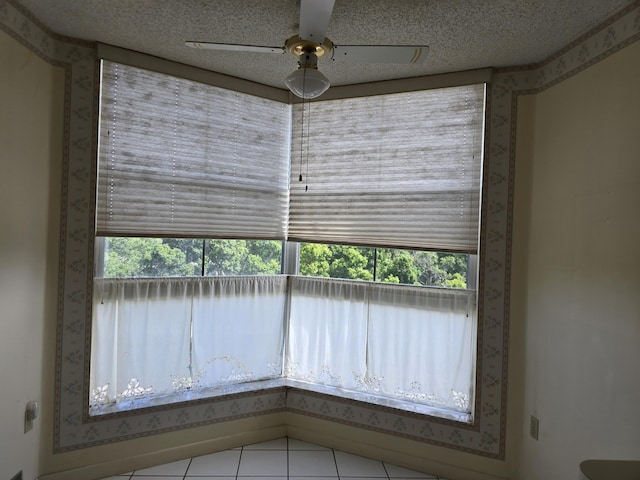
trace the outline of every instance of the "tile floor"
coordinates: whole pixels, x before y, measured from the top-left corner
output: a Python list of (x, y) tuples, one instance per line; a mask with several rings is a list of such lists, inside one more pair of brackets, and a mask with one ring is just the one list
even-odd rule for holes
[(290, 438), (279, 439), (170, 463), (109, 477), (103, 480), (169, 480), (173, 479), (226, 480), (370, 480), (385, 479), (389, 480), (404, 479), (409, 480), (438, 479), (438, 477), (410, 470), (382, 462), (319, 446)]

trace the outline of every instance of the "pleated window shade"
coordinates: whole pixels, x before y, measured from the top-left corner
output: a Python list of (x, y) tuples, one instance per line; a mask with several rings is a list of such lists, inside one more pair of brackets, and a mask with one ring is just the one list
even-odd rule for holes
[(300, 104), (293, 106), (293, 127), (289, 235), (292, 240), (476, 253), (478, 249), (485, 90), (484, 83), (467, 86)]
[(286, 104), (104, 60), (103, 67), (99, 148), (96, 233), (102, 236), (142, 236), (167, 237), (286, 239), (289, 192), (289, 171), (291, 107)]
[(130, 66), (103, 61), (98, 171), (96, 234), (100, 236), (128, 236), (275, 239), (476, 253), (478, 248), (485, 84), (291, 105)]

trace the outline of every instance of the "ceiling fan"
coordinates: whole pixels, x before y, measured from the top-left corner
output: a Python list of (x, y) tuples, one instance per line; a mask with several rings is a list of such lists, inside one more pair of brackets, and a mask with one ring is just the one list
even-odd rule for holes
[(187, 41), (185, 45), (195, 48), (244, 52), (283, 54), (290, 53), (298, 58), (298, 69), (286, 77), (285, 84), (294, 95), (304, 99), (313, 99), (324, 93), (330, 87), (330, 82), (317, 68), (317, 59), (323, 57), (336, 62), (371, 63), (420, 64), (426, 59), (429, 49), (427, 45), (336, 45), (330, 39), (325, 37), (335, 0), (300, 0), (300, 23), (299, 34), (288, 38), (283, 46), (279, 47)]

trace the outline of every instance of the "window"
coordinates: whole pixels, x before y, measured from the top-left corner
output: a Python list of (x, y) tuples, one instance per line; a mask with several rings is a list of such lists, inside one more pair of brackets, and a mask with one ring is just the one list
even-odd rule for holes
[[(304, 276), (368, 280), (378, 282), (412, 285), (435, 286), (451, 288), (464, 288), (475, 284), (475, 255), (455, 253), (383, 248), (377, 248), (343, 245), (303, 243), (300, 248), (300, 262), (299, 273)], [(469, 257), (472, 257), (470, 265)]]
[(98, 237), (96, 252), (96, 277), (115, 278), (214, 276), (243, 275), (275, 275), (282, 273), (282, 242), (266, 240), (195, 239), (120, 237)]
[[(474, 263), (477, 254), (482, 156), (484, 85), (290, 105), (104, 61), (99, 149), (96, 236), (103, 248), (95, 270), (104, 276), (95, 279), (91, 383), (91, 402), (97, 414), (114, 401), (119, 408), (137, 408), (164, 396), (168, 401), (262, 386), (267, 381), (281, 382), (413, 410), (423, 407), (446, 409), (470, 416), (473, 395), (476, 304)], [(314, 129), (299, 130), (304, 109), (312, 108)]]

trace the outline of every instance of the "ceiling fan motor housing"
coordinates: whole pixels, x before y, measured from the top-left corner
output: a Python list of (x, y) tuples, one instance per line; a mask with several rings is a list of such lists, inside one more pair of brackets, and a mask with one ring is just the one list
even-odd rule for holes
[(293, 56), (301, 57), (302, 55), (311, 53), (318, 58), (326, 55), (330, 55), (333, 49), (333, 43), (326, 37), (321, 44), (308, 40), (303, 40), (297, 35), (295, 35), (286, 40), (285, 47)]

